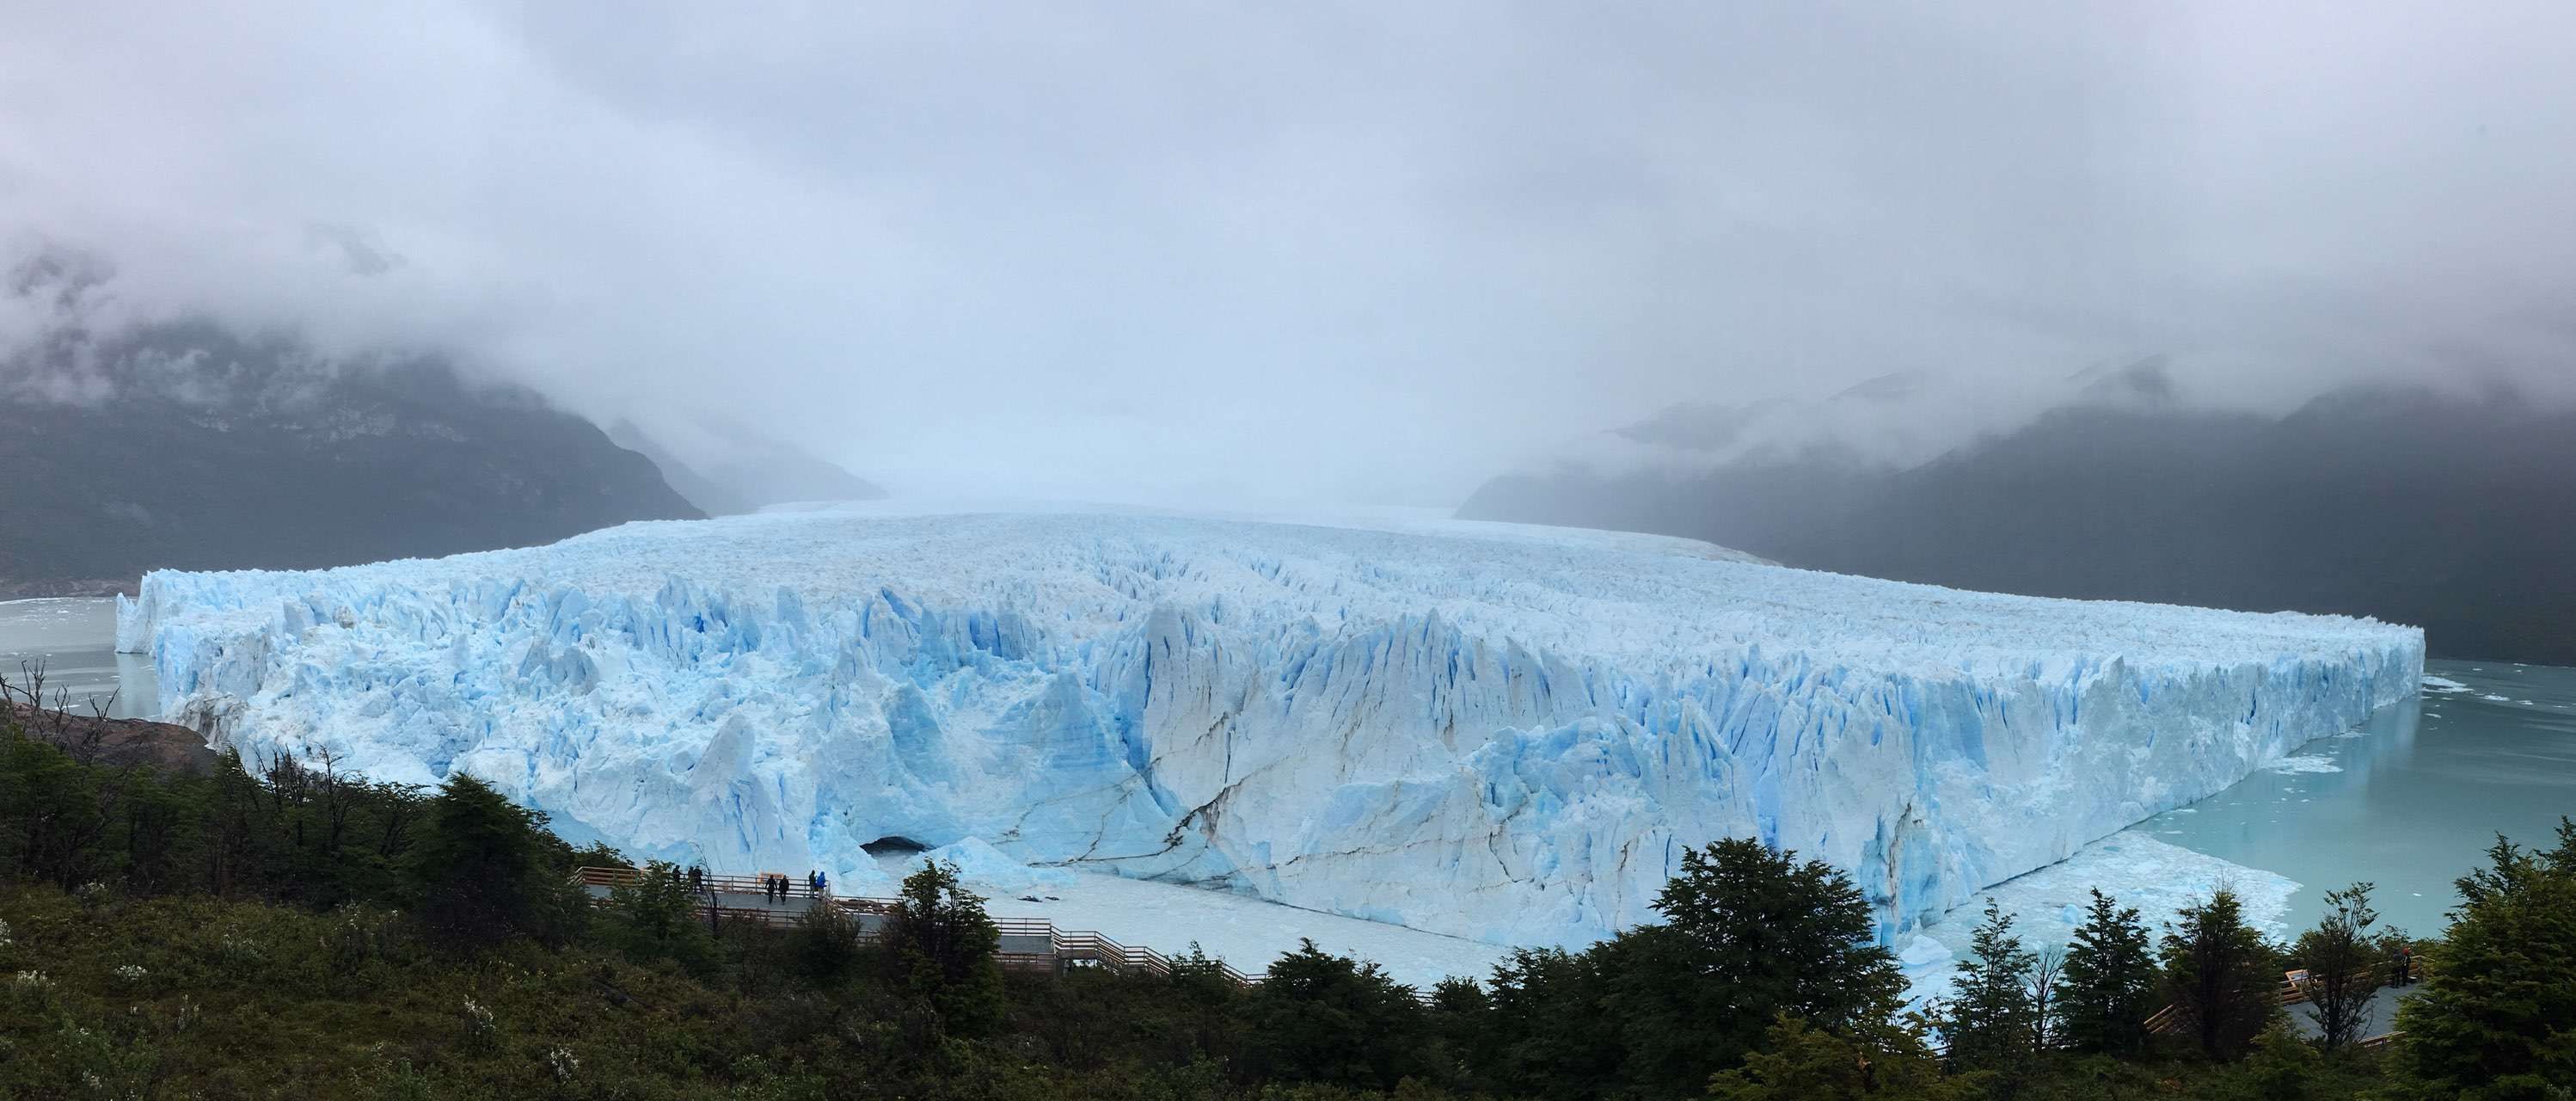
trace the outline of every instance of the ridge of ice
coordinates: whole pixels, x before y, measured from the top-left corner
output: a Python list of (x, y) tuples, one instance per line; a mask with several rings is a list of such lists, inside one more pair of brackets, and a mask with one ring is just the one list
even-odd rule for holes
[(550, 815), (565, 834), (722, 869), (823, 867), (841, 884), (869, 880), (864, 844), (895, 836), (932, 848), (979, 839), (1010, 859), (1227, 888), (1287, 904), (1504, 943), (1580, 943), (1641, 920), (1684, 849), (1724, 836), (1753, 836), (1850, 869), (1891, 940), (2003, 879), (2055, 862), (2132, 822), (2203, 797), (2417, 689), (2422, 633), (2366, 620), (2002, 596), (1780, 568), (1684, 540), (1489, 524), (1297, 524), (1131, 512), (910, 515), (845, 509), (627, 525), (545, 546), (316, 572), (152, 572), (120, 610), (119, 646), (152, 655), (164, 708), (255, 754), (330, 749), (347, 768), (424, 784), (463, 768)]

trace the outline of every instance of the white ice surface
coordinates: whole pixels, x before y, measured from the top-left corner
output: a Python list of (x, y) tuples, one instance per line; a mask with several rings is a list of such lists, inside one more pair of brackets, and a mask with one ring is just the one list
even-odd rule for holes
[(164, 713), (206, 725), (254, 753), (330, 748), (344, 765), (387, 779), (431, 783), (461, 768), (548, 812), (565, 833), (720, 869), (821, 867), (846, 885), (868, 877), (865, 843), (893, 836), (936, 847), (978, 838), (1014, 860), (1216, 886), (1291, 905), (1509, 944), (1583, 943), (1640, 920), (1687, 846), (1747, 835), (1849, 868), (1889, 937), (2150, 814), (2198, 799), (2417, 688), (2421, 632), (2353, 619), (1997, 596), (1778, 568), (1684, 539), (1379, 516), (1296, 524), (1130, 512), (903, 515), (878, 507), (627, 525), (548, 546), (315, 572), (152, 573), (120, 616), (120, 646), (149, 652), (161, 672)]
[(2287, 939), (2286, 914), (2301, 884), (2275, 873), (2249, 868), (2160, 841), (2139, 830), (2127, 830), (2086, 846), (2072, 857), (1978, 892), (1977, 897), (1923, 930), (1920, 940), (1941, 947), (1937, 960), (1928, 945), (1916, 944), (1902, 959), (1911, 982), (1910, 999), (1918, 1001), (1948, 992), (1958, 959), (1968, 956), (1972, 934), (1989, 899), (2015, 920), (2014, 932), (2030, 950), (2063, 950), (2087, 916), (2091, 890), (2098, 887), (2124, 907), (2137, 908), (2153, 943), (2184, 907), (2205, 902), (2222, 886), (2237, 893), (2246, 922), (2275, 942)]
[[(965, 875), (966, 884), (987, 896), (987, 910), (999, 917), (1045, 918), (1063, 930), (1095, 931), (1130, 947), (1149, 947), (1169, 955), (1179, 955), (1194, 943), (1243, 972), (1257, 974), (1304, 938), (1312, 938), (1322, 950), (1376, 962), (1397, 980), (1424, 990), (1447, 976), (1484, 979), (1509, 953), (1503, 946), (1382, 923), (1293, 908), (1233, 893), (1185, 885), (1137, 880), (1097, 872), (1059, 873), (1064, 879), (1031, 889), (1005, 890), (1004, 881)], [(917, 861), (887, 860), (897, 876)]]

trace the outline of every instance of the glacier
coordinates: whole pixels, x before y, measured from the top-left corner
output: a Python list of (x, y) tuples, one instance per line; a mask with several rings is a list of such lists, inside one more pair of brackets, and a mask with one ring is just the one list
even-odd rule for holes
[(1298, 907), (1505, 944), (1582, 944), (1643, 920), (1685, 848), (1739, 835), (1825, 859), (1853, 874), (1891, 944), (1991, 885), (2056, 862), (2146, 816), (2200, 799), (2417, 690), (2422, 633), (2372, 620), (2004, 596), (1788, 569), (1690, 540), (1482, 523), (1349, 521), (1326, 524), (1111, 510), (915, 513), (888, 506), (631, 524), (537, 547), (316, 571), (151, 572), (119, 610), (119, 646), (155, 664), (162, 711), (252, 755), (321, 753), (380, 779), (428, 784), (464, 770), (548, 815), (566, 836), (725, 870), (827, 870), (843, 894), (891, 890), (867, 848), (897, 845), (1226, 889)]

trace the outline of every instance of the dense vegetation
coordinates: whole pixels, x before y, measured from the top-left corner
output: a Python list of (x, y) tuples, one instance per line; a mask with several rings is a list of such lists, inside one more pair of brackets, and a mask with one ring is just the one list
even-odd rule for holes
[[(1003, 973), (993, 961), (994, 925), (949, 869), (926, 867), (909, 879), (888, 936), (862, 945), (847, 917), (824, 909), (789, 933), (706, 923), (677, 871), (660, 864), (597, 907), (567, 880), (572, 867), (622, 862), (613, 851), (569, 847), (536, 815), (462, 775), (433, 790), (367, 781), (320, 761), (227, 762), (203, 774), (89, 763), (9, 727), (0, 739), (0, 1096), (36, 1098), (282, 1097), (1565, 1098), (2565, 1097), (2576, 1081), (2576, 825), (2542, 853), (2503, 844), (2461, 885), (2468, 901), (2446, 940), (2428, 945), (2433, 977), (2397, 1022), (2410, 1034), (2384, 1055), (2357, 1049), (2358, 1022), (2321, 1045), (2293, 1038), (2271, 993), (2284, 967), (2378, 963), (2394, 942), (2372, 924), (2365, 885), (2341, 895), (2335, 914), (2288, 949), (2256, 937), (2223, 892), (2153, 936), (2134, 912), (2098, 895), (2076, 943), (2061, 959), (2026, 949), (2003, 914), (1990, 912), (1951, 1000), (1907, 1015), (1893, 959), (1871, 941), (1868, 906), (1840, 871), (1744, 840), (1694, 852), (1656, 903), (1663, 919), (1581, 951), (1523, 950), (1482, 980), (1452, 979), (1418, 995), (1368, 963), (1301, 946), (1246, 988), (1194, 951), (1169, 975)], [(2181, 1032), (2149, 1036), (2142, 1021), (2170, 1003)], [(2344, 994), (2365, 997), (2376, 976), (2359, 967)]]

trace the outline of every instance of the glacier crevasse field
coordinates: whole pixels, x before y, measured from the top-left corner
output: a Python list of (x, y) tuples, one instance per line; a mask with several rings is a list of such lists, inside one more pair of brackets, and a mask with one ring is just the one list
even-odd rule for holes
[(862, 846), (892, 837), (930, 848), (979, 839), (1011, 859), (1228, 888), (1277, 902), (1508, 944), (1581, 944), (1641, 920), (1686, 846), (1746, 835), (1845, 867), (1876, 906), (1886, 939), (2149, 815), (2199, 799), (2417, 689), (2421, 632), (2366, 620), (2001, 596), (1786, 569), (1688, 540), (1485, 524), (1409, 524), (1387, 531), (1167, 515), (1067, 512), (912, 515), (819, 511), (628, 525), (541, 547), (309, 572), (150, 573), (119, 613), (119, 648), (151, 655), (163, 710), (255, 755), (320, 751), (379, 779), (432, 783), (460, 769), (547, 813), (567, 836), (725, 870), (828, 870), (842, 894), (892, 890)]

